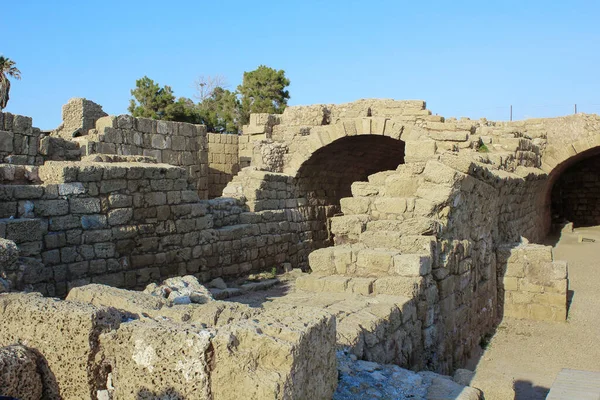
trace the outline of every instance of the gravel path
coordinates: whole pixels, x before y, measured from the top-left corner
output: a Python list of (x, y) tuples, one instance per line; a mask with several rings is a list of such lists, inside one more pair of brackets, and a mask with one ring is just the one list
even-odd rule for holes
[[(476, 366), (476, 375), (469, 385), (482, 389), (487, 400), (536, 400), (545, 398), (558, 372), (563, 368), (600, 371), (600, 227), (576, 229), (574, 233), (563, 234), (554, 250), (554, 259), (568, 261), (569, 281), (569, 289), (572, 293), (572, 301), (567, 322), (563, 323), (540, 322), (505, 319), (502, 323)], [(595, 239), (595, 242), (578, 243), (577, 238), (580, 233), (586, 238)], [(475, 369), (475, 362), (468, 368)]]

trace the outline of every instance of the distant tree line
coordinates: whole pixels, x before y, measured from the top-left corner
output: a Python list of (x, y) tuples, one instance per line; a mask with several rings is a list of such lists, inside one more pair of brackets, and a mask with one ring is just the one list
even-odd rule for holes
[(131, 90), (132, 99), (128, 108), (129, 112), (135, 117), (142, 117), (172, 121), (186, 122), (206, 125), (209, 132), (224, 133), (238, 133), (243, 125), (248, 123), (250, 113), (282, 113), (290, 96), (287, 88), (291, 82), (285, 76), (285, 72), (262, 65), (253, 71), (244, 72), (242, 84), (238, 86), (236, 91), (227, 90), (225, 80), (222, 76), (208, 77), (201, 77), (195, 82), (197, 102), (185, 97), (176, 98), (171, 87), (166, 85), (162, 87), (147, 76), (137, 80), (135, 89)]

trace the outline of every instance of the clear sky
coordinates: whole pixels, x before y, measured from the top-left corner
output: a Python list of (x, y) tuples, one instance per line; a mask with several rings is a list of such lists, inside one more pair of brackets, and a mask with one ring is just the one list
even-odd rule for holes
[(22, 73), (22, 81), (13, 81), (10, 101), (5, 111), (32, 116), (35, 125), (43, 129), (54, 129), (61, 121), (61, 106), (72, 97), (85, 97), (102, 105), (109, 114), (125, 114), (136, 79), (146, 75), (163, 85), (170, 85), (177, 96), (193, 97), (193, 81), (200, 75), (225, 75), (232, 91), (241, 82), (243, 72), (252, 70), (261, 64), (284, 70), (290, 81), (290, 105), (348, 102), (364, 98), (423, 99), (435, 115), (507, 120), (510, 104), (514, 105), (514, 119), (570, 114), (576, 102), (580, 112), (600, 113), (600, 42), (600, 1), (519, 0), (437, 1), (310, 1), (112, 1), (19, 0), (2, 2), (0, 53), (14, 60)]

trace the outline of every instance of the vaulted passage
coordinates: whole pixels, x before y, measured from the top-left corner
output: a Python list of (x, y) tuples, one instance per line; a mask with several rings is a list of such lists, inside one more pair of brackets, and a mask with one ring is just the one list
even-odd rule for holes
[(351, 196), (351, 183), (358, 181), (366, 181), (368, 176), (377, 172), (396, 169), (398, 165), (404, 163), (404, 154), (405, 146), (404, 142), (384, 136), (374, 135), (361, 135), (342, 138), (316, 151), (302, 166), (297, 175), (297, 185), (299, 194), (306, 197), (310, 205), (339, 205), (340, 199)]
[(558, 176), (556, 176), (551, 195), (552, 205), (552, 223), (561, 223), (566, 221), (573, 222), (575, 227), (582, 227), (600, 225), (600, 147), (579, 154), (568, 161)]

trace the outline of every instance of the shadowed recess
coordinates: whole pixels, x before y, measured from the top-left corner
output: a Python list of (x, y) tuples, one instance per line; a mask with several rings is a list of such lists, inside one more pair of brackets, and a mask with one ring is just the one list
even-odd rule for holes
[(318, 150), (301, 166), (296, 177), (300, 195), (306, 196), (310, 205), (339, 205), (341, 197), (351, 197), (351, 186), (354, 181), (366, 181), (369, 175), (382, 171), (395, 169), (404, 162), (405, 142), (384, 136), (366, 135), (359, 135), (342, 138)]
[(571, 158), (552, 176), (553, 182), (551, 195), (552, 213), (552, 223), (573, 222), (574, 227), (582, 227), (600, 225), (600, 148), (594, 148)]

